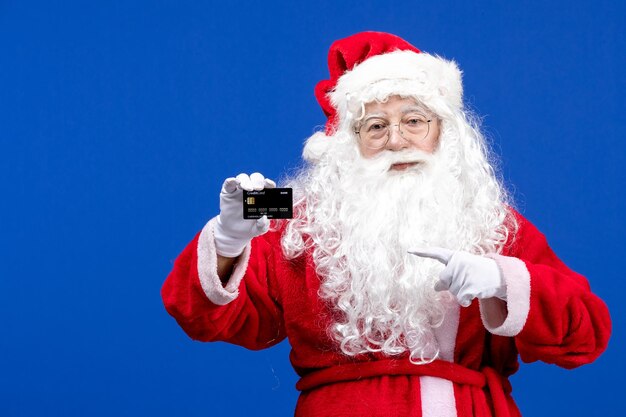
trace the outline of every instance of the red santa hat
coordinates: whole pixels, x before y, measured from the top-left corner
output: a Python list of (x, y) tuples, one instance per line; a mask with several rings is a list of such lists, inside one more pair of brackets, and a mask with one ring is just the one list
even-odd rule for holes
[(405, 97), (413, 97), (440, 115), (462, 107), (462, 91), (461, 72), (454, 62), (423, 52), (399, 37), (388, 33), (378, 32), (362, 32), (334, 42), (330, 48), (328, 58), (330, 78), (319, 82), (315, 89), (315, 95), (327, 118), (325, 134), (319, 132), (310, 138), (305, 149), (305, 158), (313, 159), (326, 148), (320, 140), (333, 134), (344, 122), (349, 121), (355, 110), (360, 110), (362, 104), (378, 99), (382, 100), (392, 95), (399, 95)]

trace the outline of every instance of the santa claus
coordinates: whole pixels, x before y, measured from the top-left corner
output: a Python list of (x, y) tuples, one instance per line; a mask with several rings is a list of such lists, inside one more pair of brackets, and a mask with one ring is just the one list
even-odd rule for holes
[(285, 184), (294, 190), (294, 218), (288, 221), (248, 220), (242, 219), (242, 191), (275, 187), (275, 183), (258, 173), (226, 179), (220, 197), (220, 211), (181, 253), (161, 292), (167, 309), (192, 338), (204, 341), (228, 341), (254, 350), (269, 347), (288, 337), (292, 347), (291, 362), (301, 378), (296, 387), (301, 391), (296, 416), (519, 416), (507, 378), (518, 369), (518, 357), (527, 362), (539, 360), (570, 368), (594, 361), (606, 347), (611, 327), (606, 305), (592, 293), (585, 278), (569, 269), (553, 253), (540, 231), (513, 209), (508, 194), (494, 172), (491, 156), (475, 120), (463, 106), (461, 73), (455, 63), (423, 52), (394, 35), (366, 31), (333, 43), (329, 55), (330, 78), (317, 84), (316, 96), (328, 119), (327, 128), (307, 140), (303, 154), (308, 166)]

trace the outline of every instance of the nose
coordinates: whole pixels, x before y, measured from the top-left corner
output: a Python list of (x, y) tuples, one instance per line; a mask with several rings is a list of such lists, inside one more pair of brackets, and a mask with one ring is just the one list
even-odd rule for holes
[(407, 148), (409, 146), (409, 142), (401, 135), (400, 130), (400, 124), (392, 124), (388, 126), (388, 131), (389, 139), (386, 146), (387, 149), (395, 151)]

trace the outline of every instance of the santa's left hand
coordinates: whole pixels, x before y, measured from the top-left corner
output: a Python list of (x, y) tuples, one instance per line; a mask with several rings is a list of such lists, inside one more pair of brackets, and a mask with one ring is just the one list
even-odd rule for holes
[(428, 248), (412, 248), (407, 251), (414, 255), (436, 259), (446, 266), (441, 273), (438, 281), (435, 285), (435, 290), (440, 291), (448, 290), (455, 296), (461, 306), (465, 307), (469, 306), (474, 298), (484, 299), (495, 297), (506, 301), (506, 286), (499, 268), (494, 260), (489, 258), (462, 251), (455, 251), (445, 248), (432, 247)]

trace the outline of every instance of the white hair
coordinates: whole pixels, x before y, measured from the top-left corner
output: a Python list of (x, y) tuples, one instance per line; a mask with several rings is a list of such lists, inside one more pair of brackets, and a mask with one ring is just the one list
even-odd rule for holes
[[(389, 171), (390, 164), (407, 159), (407, 152), (385, 151), (373, 159), (362, 159), (352, 128), (359, 115), (355, 112), (341, 122), (336, 131), (320, 147), (319, 136), (305, 146), (305, 154), (314, 155), (310, 163), (285, 185), (294, 188), (294, 218), (286, 225), (282, 238), (282, 249), (287, 258), (295, 258), (307, 252), (311, 255), (321, 282), (319, 294), (335, 312), (329, 332), (344, 354), (352, 355), (379, 351), (389, 356), (408, 352), (411, 362), (424, 364), (437, 358), (439, 349), (431, 329), (440, 325), (444, 317), (443, 294), (432, 289), (443, 266), (435, 261), (416, 257), (407, 253), (410, 246), (439, 246), (481, 254), (500, 251), (517, 226), (509, 208), (509, 197), (494, 171), (485, 141), (474, 118), (465, 112), (448, 108), (432, 109), (440, 119), (439, 149), (432, 155), (409, 151), (410, 160), (420, 159), (418, 169), (402, 172)], [(387, 97), (372, 97), (382, 101)]]

